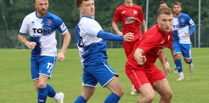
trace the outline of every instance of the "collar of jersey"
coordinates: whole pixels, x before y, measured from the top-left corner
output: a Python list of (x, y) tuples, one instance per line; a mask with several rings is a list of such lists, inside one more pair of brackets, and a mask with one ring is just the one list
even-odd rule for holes
[(88, 16), (81, 16), (84, 17), (92, 19), (94, 19)]
[(40, 17), (37, 15), (37, 11), (35, 11), (35, 13), (36, 17), (41, 19), (46, 17), (48, 14), (48, 11), (46, 15), (46, 16), (42, 17)]
[(182, 11), (179, 17), (176, 17), (173, 15), (174, 18), (178, 18), (182, 15)]

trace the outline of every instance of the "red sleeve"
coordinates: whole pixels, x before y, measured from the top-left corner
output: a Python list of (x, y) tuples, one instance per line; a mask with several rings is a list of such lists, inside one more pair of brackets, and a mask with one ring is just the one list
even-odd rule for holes
[(120, 18), (120, 14), (118, 8), (116, 8), (114, 17), (113, 21), (117, 23), (118, 21), (119, 23)]
[(139, 17), (140, 21), (143, 21), (144, 19), (143, 11), (141, 7), (140, 6), (139, 13)]
[(159, 36), (155, 35), (157, 34), (152, 34), (152, 32), (146, 32), (142, 38), (140, 45), (137, 47), (141, 49), (146, 53), (147, 52), (154, 47), (158, 45), (160, 37), (159, 39)]

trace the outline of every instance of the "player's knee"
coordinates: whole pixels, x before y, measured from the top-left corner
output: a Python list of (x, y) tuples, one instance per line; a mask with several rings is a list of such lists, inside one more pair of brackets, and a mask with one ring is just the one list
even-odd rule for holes
[(148, 94), (150, 95), (146, 96), (146, 102), (151, 103), (155, 97), (155, 94)]
[(39, 88), (45, 88), (46, 87), (46, 83), (42, 82), (39, 82), (38, 85)]
[(181, 59), (181, 54), (179, 53), (175, 55), (175, 59)]
[(119, 87), (115, 92), (115, 94), (116, 94), (120, 97), (122, 97), (124, 93), (123, 89), (121, 88), (123, 87)]
[(184, 58), (185, 62), (188, 63), (189, 63), (191, 59), (188, 59)]
[(123, 89), (121, 88), (119, 91), (119, 97), (122, 97), (124, 93)]
[(173, 93), (171, 89), (170, 91), (166, 93), (163, 97), (167, 99), (165, 100), (171, 100), (171, 99), (173, 95)]
[(144, 97), (147, 103), (151, 103), (155, 97), (154, 91), (153, 93), (150, 93), (146, 95), (143, 95), (143, 99)]

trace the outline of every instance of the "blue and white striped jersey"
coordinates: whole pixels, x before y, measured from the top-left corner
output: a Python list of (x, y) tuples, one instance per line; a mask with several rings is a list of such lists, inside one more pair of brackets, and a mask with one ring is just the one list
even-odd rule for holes
[(36, 47), (32, 50), (32, 55), (50, 56), (57, 56), (57, 51), (56, 44), (57, 46), (56, 33), (56, 29), (58, 29), (61, 34), (63, 34), (67, 31), (69, 30), (67, 28), (61, 19), (57, 16), (51, 13), (47, 12), (47, 15), (44, 17), (38, 17), (37, 15), (37, 11), (34, 11), (25, 17), (22, 23), (22, 25), (19, 31), (19, 33), (24, 35), (25, 34), (26, 34), (28, 30), (30, 37), (30, 38), (32, 42), (36, 42), (37, 43)]
[(99, 23), (92, 18), (84, 16), (80, 19), (80, 20), (78, 24), (75, 28), (75, 33), (76, 41), (79, 52), (80, 57), (82, 65), (85, 66), (93, 65), (97, 65), (104, 62), (108, 62), (105, 60), (108, 58), (106, 54), (107, 47), (106, 45), (106, 41), (101, 38), (97, 37), (97, 34), (102, 30), (103, 30)]
[[(174, 17), (173, 20), (173, 24), (172, 28), (173, 32), (173, 41), (178, 41), (180, 43), (184, 44), (188, 44), (192, 43), (190, 41), (190, 37), (188, 37), (184, 34), (187, 33), (189, 33), (191, 36), (194, 31), (196, 27), (195, 24), (191, 18), (191, 17), (186, 14), (182, 13), (181, 14), (179, 17), (172, 16)], [(191, 26), (190, 30), (189, 31), (189, 26)]]

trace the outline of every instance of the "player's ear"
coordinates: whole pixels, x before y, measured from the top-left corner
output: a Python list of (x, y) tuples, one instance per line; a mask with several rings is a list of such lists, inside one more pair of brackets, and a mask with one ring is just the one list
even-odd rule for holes
[(159, 17), (156, 19), (156, 20), (158, 24), (159, 18)]
[(34, 4), (35, 8), (37, 8), (37, 4), (35, 2)]
[(83, 12), (83, 8), (81, 7), (77, 8), (82, 12)]

